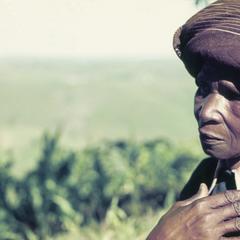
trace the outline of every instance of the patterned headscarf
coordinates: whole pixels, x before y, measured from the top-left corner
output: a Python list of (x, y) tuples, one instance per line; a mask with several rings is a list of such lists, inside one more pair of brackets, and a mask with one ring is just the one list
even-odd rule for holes
[(190, 74), (195, 77), (206, 59), (218, 62), (218, 63), (230, 66), (236, 69), (240, 70), (240, 0), (219, 0), (200, 11), (192, 17), (181, 27), (177, 30), (174, 36), (173, 44), (175, 51), (179, 57), (184, 63)]

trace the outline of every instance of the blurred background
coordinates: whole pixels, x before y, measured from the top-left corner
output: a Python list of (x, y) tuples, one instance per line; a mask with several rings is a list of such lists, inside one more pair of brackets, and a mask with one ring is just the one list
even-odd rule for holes
[(0, 225), (1, 239), (105, 239), (144, 239), (161, 215), (174, 201), (196, 164), (204, 157), (198, 139), (197, 128), (193, 114), (193, 97), (196, 89), (193, 79), (189, 76), (172, 49), (172, 37), (177, 28), (196, 12), (209, 3), (205, 1), (183, 0), (174, 1), (154, 0), (40, 0), (0, 0), (0, 31), (2, 32), (0, 50), (0, 113)]

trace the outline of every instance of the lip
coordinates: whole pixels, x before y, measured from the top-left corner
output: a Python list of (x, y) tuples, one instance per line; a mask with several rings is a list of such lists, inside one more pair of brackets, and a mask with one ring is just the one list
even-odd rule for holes
[(223, 143), (223, 141), (222, 140), (214, 139), (202, 139), (201, 137), (201, 140), (202, 144), (207, 145), (217, 145)]
[(200, 131), (202, 130), (199, 130), (200, 136), (201, 141), (207, 144), (217, 144), (224, 141), (224, 139), (219, 136), (216, 135), (211, 133)]

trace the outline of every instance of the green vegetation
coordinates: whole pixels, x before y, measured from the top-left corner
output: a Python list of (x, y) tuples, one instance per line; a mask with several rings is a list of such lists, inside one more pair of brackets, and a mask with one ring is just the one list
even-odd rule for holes
[[(65, 149), (59, 145), (59, 135), (51, 136), (46, 134), (43, 139), (40, 157), (37, 166), (26, 174), (20, 180), (11, 174), (11, 165), (9, 159), (0, 163), (0, 221), (1, 239), (53, 239), (72, 236), (67, 234), (75, 234), (76, 239), (115, 239), (125, 239), (130, 236), (137, 239), (150, 230), (156, 217), (152, 212), (157, 212), (158, 218), (162, 209), (166, 209), (174, 201), (193, 168), (197, 163), (200, 156), (183, 147), (179, 148), (167, 141), (159, 139), (137, 143), (130, 141), (107, 141), (95, 146), (88, 147), (78, 152)], [(142, 221), (149, 219), (147, 224)]]
[[(0, 107), (1, 111), (0, 126), (0, 239), (25, 240), (71, 239), (82, 240), (108, 240), (143, 239), (162, 214), (175, 199), (197, 162), (203, 158), (197, 139), (195, 120), (192, 111), (193, 107), (194, 81), (187, 75), (182, 64), (171, 60), (119, 61), (104, 61), (89, 62), (75, 61), (5, 60), (0, 61)], [(50, 134), (45, 134), (41, 143), (39, 140), (42, 133), (47, 130)]]
[[(107, 240), (144, 239), (158, 219), (175, 200), (197, 162), (203, 157), (195, 143), (196, 139), (196, 128), (192, 112), (193, 105), (194, 83), (187, 74), (180, 61), (165, 60), (123, 61), (98, 61), (92, 62), (73, 60), (13, 60), (1, 59), (0, 64), (0, 107), (1, 111), (0, 128), (0, 240), (69, 240)], [(45, 134), (39, 148), (39, 137), (47, 129), (51, 134)], [(52, 135), (56, 130), (60, 131), (63, 145), (59, 145), (59, 134)], [(204, 0), (195, 0), (195, 4), (208, 3)]]
[(175, 142), (191, 142), (197, 138), (196, 126), (193, 114), (193, 97), (195, 89), (194, 81), (186, 72), (182, 63), (178, 60), (110, 61), (91, 62), (51, 60), (47, 61), (33, 60), (1, 60), (0, 65), (0, 107), (1, 111), (0, 124), (0, 151), (11, 150), (14, 156), (17, 174), (24, 172), (37, 164), (31, 160), (38, 156), (38, 141), (43, 131), (48, 130), (53, 132), (57, 129), (61, 129), (63, 142), (66, 146), (81, 148), (87, 145), (96, 143), (105, 139), (109, 140), (120, 139), (147, 140), (160, 137), (165, 137)]

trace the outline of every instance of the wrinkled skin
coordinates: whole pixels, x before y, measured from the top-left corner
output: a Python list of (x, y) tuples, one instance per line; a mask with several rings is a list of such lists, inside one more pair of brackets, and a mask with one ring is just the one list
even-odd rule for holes
[(197, 194), (190, 199), (183, 201), (176, 202), (168, 212), (161, 218), (159, 222), (149, 235), (147, 240), (209, 240), (240, 239), (235, 237), (229, 238), (222, 236), (225, 234), (230, 232), (239, 231), (236, 226), (235, 219), (238, 215), (233, 205), (237, 203), (239, 206), (240, 196), (240, 191), (234, 190), (228, 191), (235, 195), (233, 204), (229, 202), (224, 193), (222, 193), (212, 196), (207, 196), (208, 192), (206, 185), (202, 184)]
[[(229, 67), (220, 65), (214, 62), (206, 61), (201, 70), (196, 77), (197, 91), (195, 95), (194, 112), (199, 128), (199, 135), (202, 147), (205, 153), (222, 161), (222, 164), (226, 164), (228, 168), (234, 169), (240, 167), (240, 76), (240, 72)], [(229, 201), (226, 197), (226, 193), (222, 193), (212, 196), (208, 196), (208, 190), (206, 185), (202, 184), (197, 194), (190, 199), (183, 201), (176, 202), (168, 212), (163, 216), (155, 227), (148, 236), (147, 240), (208, 240), (231, 239), (240, 239), (240, 237), (223, 237), (227, 233), (240, 231), (238, 226), (240, 212), (235, 209), (234, 204), (240, 206), (240, 191), (235, 190), (227, 191), (234, 194), (234, 201)]]
[(240, 90), (240, 72), (237, 71), (225, 66), (221, 66), (215, 63), (207, 62), (203, 65), (202, 69), (196, 78), (196, 83), (198, 87), (195, 97), (194, 112), (197, 122), (198, 122), (200, 138), (203, 149), (207, 154), (225, 162), (229, 168), (233, 168), (237, 166), (240, 158)]

